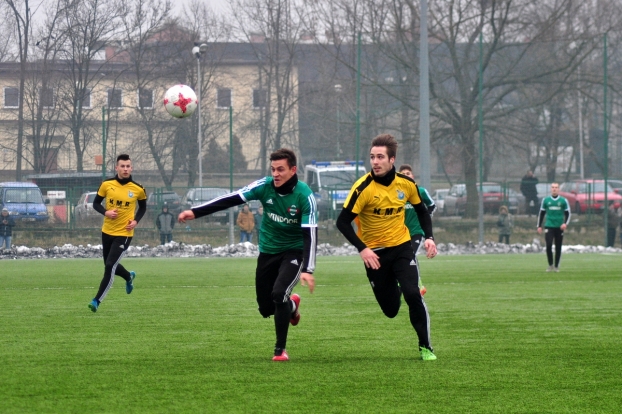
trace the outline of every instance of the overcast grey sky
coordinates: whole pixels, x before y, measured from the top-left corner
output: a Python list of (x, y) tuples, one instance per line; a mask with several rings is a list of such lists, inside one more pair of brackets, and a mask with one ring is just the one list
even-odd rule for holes
[[(227, 10), (228, 0), (201, 0), (206, 3), (216, 12), (221, 13)], [(172, 0), (173, 6), (175, 9), (177, 5), (181, 9), (182, 6), (190, 2), (190, 0)]]

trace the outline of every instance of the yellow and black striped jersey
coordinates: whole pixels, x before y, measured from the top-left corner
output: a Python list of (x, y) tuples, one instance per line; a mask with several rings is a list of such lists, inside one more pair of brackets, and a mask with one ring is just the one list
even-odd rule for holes
[(414, 205), (421, 203), (417, 185), (411, 178), (395, 172), (395, 178), (386, 186), (375, 181), (371, 172), (358, 179), (353, 186), (344, 204), (344, 209), (358, 215), (359, 237), (368, 248), (392, 247), (410, 241), (410, 233), (405, 224), (405, 206), (408, 201)]
[(98, 190), (97, 194), (105, 199), (105, 206), (106, 210), (117, 209), (118, 215), (116, 219), (111, 219), (105, 216), (102, 228), (102, 232), (113, 236), (122, 236), (133, 237), (134, 230), (127, 230), (125, 227), (134, 219), (138, 200), (146, 200), (146, 194), (144, 188), (139, 184), (131, 180), (123, 184), (115, 178), (117, 177), (103, 181)]

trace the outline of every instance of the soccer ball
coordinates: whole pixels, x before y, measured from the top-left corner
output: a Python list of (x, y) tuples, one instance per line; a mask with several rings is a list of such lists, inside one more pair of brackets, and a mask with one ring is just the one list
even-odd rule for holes
[(183, 118), (191, 116), (197, 108), (198, 100), (196, 95), (192, 88), (186, 85), (180, 84), (168, 89), (165, 94), (163, 102), (166, 110), (172, 116), (178, 118)]

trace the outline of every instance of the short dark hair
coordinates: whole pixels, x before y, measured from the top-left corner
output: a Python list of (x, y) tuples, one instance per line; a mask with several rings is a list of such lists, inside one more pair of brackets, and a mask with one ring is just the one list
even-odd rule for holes
[(129, 155), (127, 154), (119, 154), (117, 157), (116, 161), (117, 163), (121, 160), (125, 161), (129, 161), (131, 160)]
[(296, 156), (293, 150), (285, 148), (280, 148), (272, 153), (270, 156), (270, 161), (274, 161), (279, 160), (286, 159), (290, 168), (296, 166), (297, 162)]
[(398, 144), (396, 140), (392, 135), (388, 134), (380, 134), (371, 141), (371, 147), (387, 147), (387, 157), (391, 158), (396, 156), (397, 148)]
[(404, 164), (399, 167), (398, 171), (409, 170), (412, 174), (413, 170), (411, 166), (411, 165), (408, 164)]

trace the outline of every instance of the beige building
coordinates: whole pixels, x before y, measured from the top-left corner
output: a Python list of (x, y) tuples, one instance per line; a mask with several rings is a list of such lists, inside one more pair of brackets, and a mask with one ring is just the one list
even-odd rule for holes
[[(191, 46), (179, 72), (162, 70), (158, 76), (151, 71), (137, 75), (127, 57), (117, 49), (112, 55), (107, 49), (108, 60), (91, 62), (88, 76), (78, 83), (68, 62), (56, 62), (50, 69), (40, 62), (29, 63), (26, 75), (23, 106), (23, 127), (22, 174), (83, 171), (102, 171), (101, 161), (106, 162), (107, 170), (111, 171), (117, 154), (128, 151), (143, 170), (171, 169), (175, 163), (189, 169), (194, 168), (197, 154), (197, 113), (187, 119), (176, 119), (167, 114), (163, 105), (164, 92), (177, 82), (196, 86), (197, 60), (190, 53)], [(203, 91), (201, 99), (202, 147), (204, 157), (211, 141), (226, 150), (229, 144), (230, 125), (234, 134), (240, 141), (248, 169), (256, 170), (261, 167), (261, 152), (262, 135), (267, 139), (267, 153), (271, 153), (271, 138), (280, 130), (281, 144), (298, 150), (296, 87), (296, 71), (292, 71), (288, 84), (292, 89), (278, 118), (275, 87), (262, 86), (261, 71), (250, 44), (210, 44), (213, 54), (207, 53), (201, 61)], [(19, 62), (0, 63), (0, 89), (2, 96), (0, 111), (0, 174), (5, 177), (16, 172), (18, 147), (19, 85), (20, 81)], [(104, 129), (106, 133), (106, 155), (102, 158)], [(230, 124), (230, 106), (234, 121)]]

